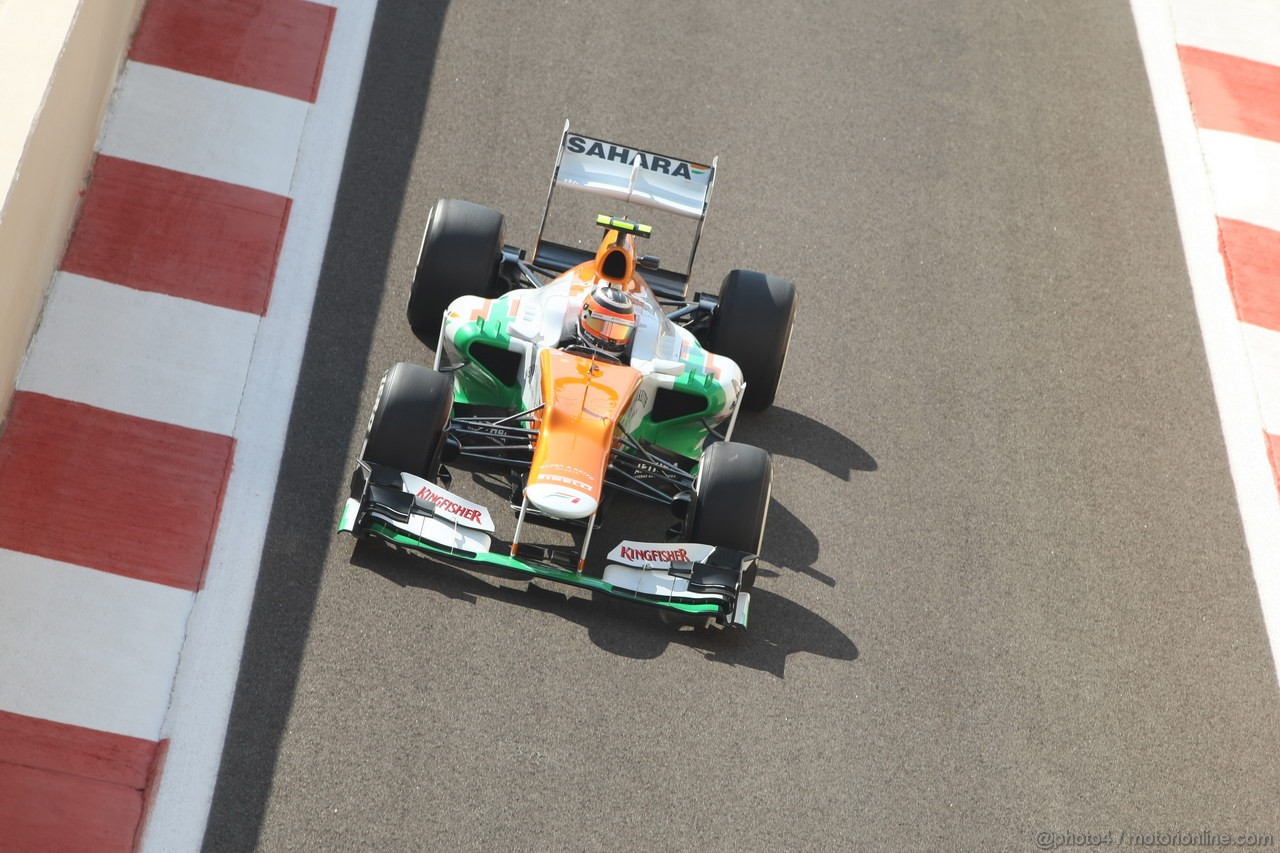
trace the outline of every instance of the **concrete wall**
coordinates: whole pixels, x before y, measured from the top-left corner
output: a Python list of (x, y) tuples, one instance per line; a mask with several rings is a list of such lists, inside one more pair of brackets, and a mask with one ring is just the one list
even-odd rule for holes
[(129, 41), (145, 0), (0, 0), (0, 190), (4, 193), (0, 208), (0, 419), (7, 412), (17, 374), (40, 314), (46, 291), (65, 248), (91, 162), (94, 143)]

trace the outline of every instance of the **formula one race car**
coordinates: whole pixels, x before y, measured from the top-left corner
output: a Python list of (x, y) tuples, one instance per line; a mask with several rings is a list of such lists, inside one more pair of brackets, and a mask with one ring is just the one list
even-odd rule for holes
[[(718, 296), (688, 292), (688, 281), (717, 168), (572, 133), (566, 122), (533, 255), (505, 244), (502, 214), (467, 201), (441, 200), (429, 213), (408, 306), (408, 320), (419, 337), (437, 342), (433, 369), (400, 362), (383, 378), (339, 529), (509, 574), (564, 583), (651, 605), (677, 622), (745, 626), (770, 502), (771, 464), (766, 451), (730, 440), (740, 409), (761, 410), (773, 403), (795, 321), (796, 291), (790, 282), (760, 273), (734, 269), (724, 280)], [(595, 252), (542, 239), (555, 188), (567, 187), (679, 214), (698, 223), (686, 270), (666, 270), (655, 257), (637, 254), (637, 241), (651, 236), (650, 226), (608, 214), (596, 218), (604, 234)], [(662, 542), (624, 540), (612, 548), (603, 567), (586, 566), (588, 548), (604, 509), (618, 492), (668, 505), (677, 519)], [(496, 526), (488, 508), (448, 491), (455, 459), (505, 476), (516, 521), (510, 542), (495, 546)], [(527, 541), (531, 523), (571, 531), (574, 545), (556, 547)]]

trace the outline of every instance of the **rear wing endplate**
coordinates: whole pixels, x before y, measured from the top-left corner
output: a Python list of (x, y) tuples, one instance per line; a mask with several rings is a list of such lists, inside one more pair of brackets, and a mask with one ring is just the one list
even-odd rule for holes
[(545, 207), (534, 248), (533, 263), (542, 255), (545, 263), (558, 267), (583, 254), (576, 262), (589, 258), (591, 254), (542, 239), (555, 189), (559, 186), (634, 203), (696, 220), (698, 224), (685, 271), (658, 270), (659, 275), (645, 274), (656, 290), (676, 289), (678, 298), (683, 298), (688, 277), (691, 272), (715, 177), (717, 158), (704, 164), (595, 138), (571, 131), (567, 120), (564, 127)]

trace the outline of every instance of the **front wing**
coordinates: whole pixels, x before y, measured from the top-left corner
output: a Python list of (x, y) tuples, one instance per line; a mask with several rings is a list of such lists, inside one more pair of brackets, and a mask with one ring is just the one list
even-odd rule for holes
[(493, 549), (493, 522), (486, 509), (463, 499), (439, 485), (387, 467), (361, 462), (353, 480), (352, 497), (347, 501), (337, 530), (361, 538), (372, 537), (441, 557), (479, 566), (487, 566), (595, 591), (665, 610), (684, 620), (746, 627), (751, 594), (741, 588), (742, 578), (757, 556), (736, 550), (694, 543), (664, 544), (624, 541), (612, 550), (600, 576)]

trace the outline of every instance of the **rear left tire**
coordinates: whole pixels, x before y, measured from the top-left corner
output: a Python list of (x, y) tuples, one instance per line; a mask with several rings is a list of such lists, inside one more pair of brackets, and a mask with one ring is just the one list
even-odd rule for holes
[(740, 367), (747, 385), (741, 406), (751, 411), (762, 411), (771, 405), (778, 389), (792, 333), (797, 303), (796, 287), (789, 281), (762, 273), (746, 270), (733, 270), (724, 279), (709, 336), (712, 352), (732, 359)]

